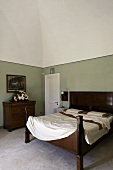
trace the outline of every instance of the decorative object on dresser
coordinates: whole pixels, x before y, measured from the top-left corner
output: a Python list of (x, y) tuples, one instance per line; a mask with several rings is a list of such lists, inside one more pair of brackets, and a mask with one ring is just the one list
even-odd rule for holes
[(26, 106), (29, 111), (29, 116), (35, 116), (35, 107), (36, 101), (21, 101), (19, 102), (3, 102), (3, 106), (4, 122), (4, 128), (6, 128), (9, 132), (13, 130), (14, 129), (19, 128), (25, 126), (26, 121), (25, 108)]
[(28, 99), (28, 94), (27, 96), (26, 92), (22, 91), (16, 91), (13, 96), (11, 101), (17, 101), (15, 102), (20, 101), (27, 101)]

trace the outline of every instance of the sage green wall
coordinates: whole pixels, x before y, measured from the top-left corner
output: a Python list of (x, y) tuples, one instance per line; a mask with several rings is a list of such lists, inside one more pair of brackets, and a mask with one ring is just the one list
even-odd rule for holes
[[(55, 72), (58, 73), (60, 73), (61, 91), (83, 91), (113, 91), (113, 55), (109, 56), (94, 59), (88, 60), (72, 63), (55, 66), (52, 66), (55, 68)], [(50, 68), (52, 67), (47, 67), (49, 68), (44, 68), (43, 71), (45, 75), (50, 73)]]
[(3, 109), (2, 102), (5, 101), (9, 101), (11, 98), (13, 94), (14, 93), (7, 93), (6, 90), (6, 74), (22, 75), (26, 76), (26, 92), (29, 97), (29, 100), (36, 100), (36, 115), (40, 115), (43, 111), (42, 100), (42, 68), (40, 68), (24, 65), (17, 64), (11, 63), (0, 61), (0, 126), (3, 126)]
[[(91, 91), (113, 91), (113, 55), (109, 56), (94, 59), (88, 60), (72, 63), (55, 66), (51, 66), (55, 68), (55, 73), (60, 73), (61, 91)], [(45, 69), (40, 68), (23, 65), (11, 63), (0, 61), (0, 126), (4, 125), (3, 124), (3, 108), (2, 103), (3, 101), (7, 101), (11, 99), (12, 93), (6, 93), (6, 74), (25, 75), (26, 77), (27, 89), (27, 93), (29, 97), (30, 100), (36, 100), (36, 115), (40, 115), (44, 114), (43, 110), (45, 101), (44, 100), (44, 83), (45, 85), (44, 79), (44, 75), (46, 75), (50, 73), (50, 68), (52, 67), (44, 68)], [(65, 103), (64, 104), (64, 105), (69, 106), (69, 102)]]

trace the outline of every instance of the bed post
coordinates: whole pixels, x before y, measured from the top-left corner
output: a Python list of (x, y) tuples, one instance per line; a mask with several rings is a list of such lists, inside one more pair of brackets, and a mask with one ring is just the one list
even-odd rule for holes
[[(25, 143), (29, 143), (30, 141), (30, 133), (26, 125), (25, 126)], [(28, 116), (28, 112), (26, 107), (25, 108), (26, 118), (26, 122), (27, 124)]]
[(83, 135), (83, 131), (84, 133), (83, 128), (83, 116), (77, 116), (77, 149), (78, 147), (77, 156), (77, 170), (83, 170), (83, 158), (82, 149)]

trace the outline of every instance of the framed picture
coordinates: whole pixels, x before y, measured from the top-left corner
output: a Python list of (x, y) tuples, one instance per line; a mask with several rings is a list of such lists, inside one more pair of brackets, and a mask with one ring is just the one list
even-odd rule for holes
[(50, 74), (54, 74), (55, 72), (55, 68), (51, 67), (53, 68), (50, 68)]
[(26, 91), (26, 76), (16, 75), (6, 75), (6, 88), (7, 92), (12, 93), (10, 92), (21, 91)]

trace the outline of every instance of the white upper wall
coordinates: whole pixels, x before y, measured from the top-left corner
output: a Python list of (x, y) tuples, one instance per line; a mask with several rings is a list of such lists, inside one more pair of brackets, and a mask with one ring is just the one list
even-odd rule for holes
[(37, 0), (0, 0), (0, 60), (6, 61), (23, 64), (34, 66), (42, 67), (42, 61), (43, 63), (42, 54), (42, 43), (41, 32), (40, 21), (38, 11)]
[(40, 67), (45, 67), (77, 61), (94, 58), (103, 56), (113, 54), (113, 0), (0, 0), (0, 60), (23, 64)]
[(72, 62), (99, 57), (107, 55), (113, 54), (113, 0), (38, 0), (40, 18), (41, 24), (42, 35), (43, 49), (43, 66), (45, 67), (60, 64)]

